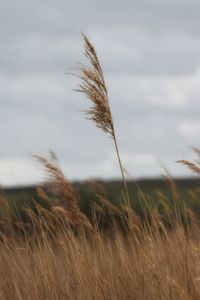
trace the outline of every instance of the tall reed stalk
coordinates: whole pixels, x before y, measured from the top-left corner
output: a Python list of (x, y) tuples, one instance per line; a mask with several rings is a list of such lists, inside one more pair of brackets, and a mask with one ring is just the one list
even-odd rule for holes
[(107, 88), (104, 78), (103, 72), (95, 48), (91, 43), (87, 36), (83, 34), (84, 44), (84, 53), (89, 60), (91, 65), (90, 67), (80, 64), (78, 66), (73, 74), (79, 77), (82, 81), (79, 87), (76, 91), (84, 93), (88, 97), (92, 103), (92, 106), (85, 112), (89, 117), (89, 119), (94, 121), (97, 127), (101, 128), (105, 132), (109, 134), (113, 140), (120, 169), (121, 174), (123, 182), (124, 190), (126, 199), (129, 203), (129, 195), (125, 175), (120, 153), (115, 130), (114, 125), (112, 114), (111, 112), (109, 100)]

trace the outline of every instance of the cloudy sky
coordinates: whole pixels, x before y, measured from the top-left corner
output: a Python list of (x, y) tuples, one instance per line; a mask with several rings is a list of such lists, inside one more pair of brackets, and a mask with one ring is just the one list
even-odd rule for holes
[(105, 73), (121, 153), (125, 166), (133, 178), (158, 176), (163, 173), (161, 161), (175, 177), (190, 174), (185, 168), (175, 163), (176, 159), (193, 158), (188, 145), (199, 147), (200, 123), (200, 0), (117, 0), (86, 0), (82, 1), (50, 0), (0, 0), (0, 17), (1, 21), (0, 32), (0, 122), (0, 184), (9, 185), (29, 184), (42, 179), (43, 169), (32, 159), (32, 154), (38, 154), (47, 157), (50, 148), (56, 153), (67, 177), (71, 179), (102, 178), (119, 177), (119, 171), (112, 142), (105, 134), (96, 128), (92, 122), (85, 120), (82, 110), (88, 108), (88, 101), (84, 96), (73, 91), (79, 80), (64, 73), (78, 61), (86, 63), (83, 53), (83, 45), (80, 31), (84, 31), (95, 45)]

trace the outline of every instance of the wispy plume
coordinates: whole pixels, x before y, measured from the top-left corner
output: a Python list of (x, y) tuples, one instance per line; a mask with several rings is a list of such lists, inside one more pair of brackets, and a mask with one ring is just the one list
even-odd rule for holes
[(81, 64), (78, 64), (75, 75), (79, 77), (83, 81), (79, 85), (76, 91), (84, 93), (91, 101), (93, 105), (87, 110), (85, 112), (88, 116), (88, 118), (92, 120), (96, 123), (97, 127), (101, 128), (104, 132), (108, 133), (113, 137), (114, 134), (113, 129), (113, 124), (111, 112), (108, 99), (108, 95), (103, 73), (96, 51), (94, 47), (86, 36), (83, 33), (84, 45), (84, 50), (85, 56), (90, 60), (91, 68)]
[(195, 164), (186, 160), (179, 160), (181, 161), (177, 161), (177, 163), (180, 163), (184, 165), (190, 169), (193, 173), (200, 174), (200, 168)]
[[(33, 155), (44, 167), (46, 171), (47, 175), (47, 179), (44, 185), (46, 188), (58, 198), (61, 205), (59, 206), (54, 206), (53, 209), (54, 212), (59, 213), (63, 216), (66, 216), (68, 221), (69, 221), (75, 225), (75, 227), (79, 227), (83, 226), (91, 231), (95, 231), (92, 226), (87, 217), (81, 211), (78, 204), (77, 195), (71, 183), (67, 179), (63, 173), (59, 166), (58, 161), (54, 154), (52, 158), (52, 152), (51, 155), (52, 161), (37, 155)], [(65, 213), (61, 213), (61, 212), (65, 211)]]
[(114, 126), (112, 115), (109, 103), (107, 88), (104, 78), (103, 72), (95, 48), (85, 34), (82, 34), (84, 42), (84, 52), (85, 56), (89, 59), (90, 65), (89, 67), (78, 63), (78, 67), (74, 70), (73, 74), (81, 79), (81, 83), (76, 90), (77, 91), (85, 94), (89, 99), (92, 103), (92, 106), (84, 112), (89, 116), (88, 118), (94, 121), (97, 127), (98, 127), (111, 136), (114, 142), (115, 147), (118, 160), (125, 190), (126, 200), (129, 199), (125, 176), (124, 168), (121, 159), (115, 131)]

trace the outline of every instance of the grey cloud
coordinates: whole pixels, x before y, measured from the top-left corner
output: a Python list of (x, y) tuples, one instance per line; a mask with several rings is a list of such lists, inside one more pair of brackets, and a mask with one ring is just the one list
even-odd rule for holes
[[(136, 176), (148, 176), (159, 175), (162, 171), (158, 159), (164, 160), (175, 174), (187, 174), (183, 168), (178, 168), (174, 162), (188, 154), (187, 144), (198, 146), (200, 95), (199, 83), (200, 79), (200, 23), (199, 19), (200, 3), (194, 0), (180, 0), (163, 2), (159, 0), (95, 1), (39, 1), (21, 0), (14, 2), (0, 0), (0, 15), (2, 23), (0, 30), (1, 43), (0, 48), (0, 117), (1, 121), (0, 132), (1, 139), (0, 152), (1, 163), (10, 161), (9, 166), (13, 165), (16, 175), (19, 170), (20, 178), (32, 180), (41, 176), (31, 164), (31, 153), (47, 155), (49, 149), (53, 149), (61, 160), (61, 164), (69, 177), (76, 178), (118, 176), (119, 172), (111, 140), (96, 128), (93, 123), (85, 120), (82, 111), (90, 105), (83, 95), (71, 92), (80, 80), (63, 74), (78, 61), (87, 62), (84, 57), (80, 30), (86, 31), (96, 46), (105, 72), (105, 77), (108, 83), (110, 99), (121, 150), (128, 170)], [(2, 177), (0, 170), (0, 181), (9, 182), (15, 179)], [(31, 171), (25, 171), (26, 165)]]
[(85, 27), (89, 30), (91, 28), (104, 28), (108, 26), (114, 27), (119, 24), (144, 28), (150, 32), (153, 30), (157, 32), (165, 30), (182, 30), (194, 33), (199, 30), (197, 24), (199, 24), (199, 11), (200, 5), (198, 1), (194, 0), (176, 1), (170, 0), (166, 2), (157, 0), (150, 1), (148, 0), (133, 1), (129, 0), (125, 1), (97, 1), (87, 0), (83, 2), (77, 1), (69, 2), (62, 0), (56, 2), (52, 1), (30, 1), (20, 0), (15, 2), (9, 1), (1, 1), (0, 6), (2, 19), (8, 32), (16, 34), (17, 33), (23, 35), (24, 33), (32, 31), (51, 34), (62, 34), (66, 32), (73, 32), (81, 27)]
[(190, 73), (194, 71), (199, 60), (200, 45), (199, 38), (199, 13), (200, 4), (196, 1), (169, 1), (165, 2), (157, 1), (108, 1), (104, 2), (92, 1), (74, 1), (70, 4), (66, 1), (49, 2), (41, 1), (21, 1), (12, 3), (1, 1), (1, 17), (3, 26), (1, 30), (2, 40), (0, 56), (0, 62), (2, 73), (15, 74), (23, 72), (53, 72), (58, 69), (61, 73), (66, 66), (70, 66), (74, 60), (81, 58), (79, 46), (81, 42), (79, 31), (84, 30), (91, 36), (100, 51), (107, 72), (129, 72), (137, 74), (175, 74)]

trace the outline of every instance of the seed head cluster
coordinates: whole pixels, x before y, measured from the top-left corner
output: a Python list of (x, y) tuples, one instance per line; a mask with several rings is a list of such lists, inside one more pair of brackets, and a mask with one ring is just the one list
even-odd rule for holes
[(97, 127), (101, 128), (104, 132), (109, 133), (113, 138), (113, 123), (108, 98), (107, 88), (105, 82), (101, 66), (95, 49), (87, 37), (83, 33), (84, 45), (84, 50), (85, 56), (89, 59), (91, 66), (89, 67), (81, 64), (77, 67), (75, 75), (79, 77), (83, 81), (76, 90), (76, 91), (84, 93), (91, 101), (92, 105), (89, 110), (85, 111), (88, 116), (92, 120), (96, 123)]

